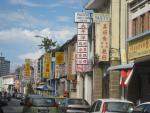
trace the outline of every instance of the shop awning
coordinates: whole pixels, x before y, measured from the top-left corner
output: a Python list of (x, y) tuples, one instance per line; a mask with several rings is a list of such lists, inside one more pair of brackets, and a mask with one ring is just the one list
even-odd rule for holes
[(133, 68), (134, 64), (135, 63), (128, 63), (130, 64), (125, 64), (114, 66), (109, 67), (107, 70), (108, 71), (112, 71), (125, 69), (129, 69)]
[(100, 6), (106, 1), (104, 0), (91, 0), (85, 5), (85, 9), (87, 9), (91, 10), (100, 8)]

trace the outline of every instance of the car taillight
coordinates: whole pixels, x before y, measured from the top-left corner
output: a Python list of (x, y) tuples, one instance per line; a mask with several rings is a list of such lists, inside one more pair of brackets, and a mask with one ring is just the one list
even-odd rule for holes
[(106, 104), (104, 102), (102, 109), (102, 113), (105, 113), (106, 111)]

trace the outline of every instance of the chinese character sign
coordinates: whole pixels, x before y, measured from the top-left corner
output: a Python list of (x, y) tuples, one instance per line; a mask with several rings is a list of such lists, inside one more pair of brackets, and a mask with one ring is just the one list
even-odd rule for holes
[(49, 53), (45, 53), (44, 56), (44, 78), (49, 78), (51, 65), (50, 60), (50, 54)]
[(100, 31), (100, 37), (99, 41), (101, 41), (99, 43), (100, 47), (99, 48), (100, 52), (99, 59), (101, 61), (109, 61), (109, 45), (110, 41), (109, 30), (109, 22), (101, 22), (100, 24), (100, 28), (99, 33)]

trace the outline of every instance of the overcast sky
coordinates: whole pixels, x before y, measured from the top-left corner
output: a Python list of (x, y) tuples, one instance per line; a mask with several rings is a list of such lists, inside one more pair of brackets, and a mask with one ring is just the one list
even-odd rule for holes
[(55, 41), (57, 41), (60, 45), (66, 42), (67, 40), (72, 38), (75, 33), (76, 35), (76, 25), (74, 22), (74, 13), (77, 12), (84, 11), (84, 7), (88, 0), (0, 0), (0, 52), (2, 52), (4, 57), (11, 62), (11, 71), (12, 71), (19, 65), (23, 64), (25, 58), (37, 59), (42, 53), (43, 55), (43, 50), (40, 50), (38, 46), (36, 45), (39, 45), (41, 41), (39, 38), (35, 38), (35, 35), (47, 36)]

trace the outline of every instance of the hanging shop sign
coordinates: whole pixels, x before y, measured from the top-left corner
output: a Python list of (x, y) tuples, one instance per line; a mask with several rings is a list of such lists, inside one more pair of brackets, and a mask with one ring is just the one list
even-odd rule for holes
[(131, 41), (128, 43), (128, 59), (131, 60), (135, 58), (138, 58), (144, 56), (150, 55), (150, 36), (146, 36), (146, 37), (139, 39)]
[(103, 22), (106, 21), (110, 21), (110, 15), (105, 13), (93, 13), (93, 22), (95, 23), (99, 23), (103, 21)]
[(82, 12), (75, 12), (75, 22), (79, 22), (77, 23), (81, 22), (85, 22), (89, 23), (90, 21), (90, 13)]
[(47, 78), (45, 79), (49, 78), (50, 74), (51, 63), (50, 62), (50, 54), (49, 53), (45, 53), (44, 56), (44, 78)]

